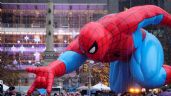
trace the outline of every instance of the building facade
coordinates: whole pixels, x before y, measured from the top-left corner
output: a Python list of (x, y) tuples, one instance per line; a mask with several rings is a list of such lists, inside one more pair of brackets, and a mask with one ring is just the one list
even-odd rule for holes
[[(11, 62), (16, 66), (16, 70), (20, 70), (22, 72), (26, 67), (31, 66), (39, 66), (43, 58), (43, 53), (46, 49), (45, 45), (46, 29), (46, 20), (47, 4), (46, 0), (40, 0), (42, 1), (36, 0), (12, 0), (10, 1), (6, 0), (2, 0), (0, 4), (0, 14), (2, 18), (0, 18), (0, 54), (2, 53), (6, 55), (11, 57)], [(112, 0), (92, 0), (94, 1), (88, 0), (54, 0), (54, 26), (54, 50), (56, 53), (58, 55), (64, 51), (66, 47), (79, 33), (80, 28), (87, 23), (91, 21), (95, 21), (106, 14), (116, 12), (118, 11), (117, 7), (118, 3)], [(29, 85), (32, 79), (36, 77), (32, 74), (28, 74), (23, 72), (19, 81), (20, 85)], [(75, 72), (70, 74), (65, 76), (61, 79), (57, 79), (57, 83), (54, 85), (67, 85), (71, 86), (78, 85), (77, 83), (71, 84), (72, 78), (64, 81), (65, 84), (59, 84), (59, 82), (63, 82), (63, 78), (67, 77), (71, 77), (75, 76)], [(1, 54), (0, 60), (4, 62), (5, 60)], [(78, 79), (74, 79), (75, 82)], [(70, 82), (69, 84), (66, 82)]]

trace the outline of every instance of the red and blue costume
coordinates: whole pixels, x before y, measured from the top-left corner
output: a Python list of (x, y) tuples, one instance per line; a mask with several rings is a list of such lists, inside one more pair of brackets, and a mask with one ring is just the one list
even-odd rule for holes
[(32, 68), (27, 68), (27, 72), (32, 72), (36, 74), (36, 79), (31, 87), (28, 92), (29, 96), (35, 88), (46, 88), (48, 93), (50, 94), (54, 76), (61, 76), (65, 74), (73, 71), (83, 64), (86, 59), (91, 59), (95, 61), (104, 62), (110, 62), (110, 87), (112, 91), (118, 92), (122, 92), (126, 91), (132, 84), (136, 82), (141, 86), (147, 88), (152, 88), (159, 87), (165, 84), (171, 83), (171, 66), (163, 65), (164, 61), (163, 49), (158, 39), (153, 35), (142, 28), (149, 25), (155, 25), (159, 24), (171, 27), (171, 15), (162, 9), (156, 6), (152, 5), (147, 5), (141, 6), (134, 7), (122, 12), (115, 14), (110, 14), (103, 17), (97, 21), (88, 23), (81, 29), (80, 34), (67, 48), (65, 52), (59, 56), (57, 60), (44, 67)]

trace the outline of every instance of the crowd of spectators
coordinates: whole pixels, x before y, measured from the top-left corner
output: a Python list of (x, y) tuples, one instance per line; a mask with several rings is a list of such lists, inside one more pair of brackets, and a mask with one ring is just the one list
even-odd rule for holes
[[(134, 93), (128, 92), (117, 94), (113, 92), (106, 92), (98, 91), (97, 94), (91, 94), (91, 96), (171, 96), (171, 89), (167, 88), (169, 89), (163, 88), (165, 89), (150, 90), (142, 91), (144, 92)], [(90, 96), (86, 94), (81, 94), (83, 93), (78, 91), (76, 92), (69, 92), (64, 91), (60, 92), (54, 92), (50, 95), (53, 96)], [(0, 96), (26, 96), (26, 94), (22, 94), (21, 92), (17, 92), (15, 89), (15, 87), (9, 87), (9, 89), (8, 90), (4, 92), (2, 91), (0, 92)], [(40, 94), (38, 90), (37, 90), (33, 92), (32, 96), (49, 96), (45, 94)]]

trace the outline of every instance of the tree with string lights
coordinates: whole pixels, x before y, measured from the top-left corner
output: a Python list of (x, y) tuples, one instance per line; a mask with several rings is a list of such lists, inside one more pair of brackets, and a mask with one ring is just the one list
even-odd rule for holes
[(0, 52), (0, 74), (1, 72), (0, 76), (0, 80), (3, 80), (5, 84), (6, 83), (8, 85), (13, 86), (11, 85), (16, 85), (18, 82), (19, 77), (19, 73), (16, 71), (16, 67), (13, 63), (12, 59), (9, 58), (14, 58), (6, 53), (8, 52)]

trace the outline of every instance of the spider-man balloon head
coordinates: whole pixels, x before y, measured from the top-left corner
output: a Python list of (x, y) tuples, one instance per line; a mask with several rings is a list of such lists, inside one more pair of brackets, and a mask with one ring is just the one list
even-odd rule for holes
[(79, 42), (80, 48), (86, 55), (88, 57), (91, 59), (98, 61), (103, 61), (104, 57), (108, 52), (109, 47), (110, 49), (112, 38), (110, 34), (104, 27), (104, 26), (97, 22), (91, 22), (87, 24), (81, 29), (79, 37)]

